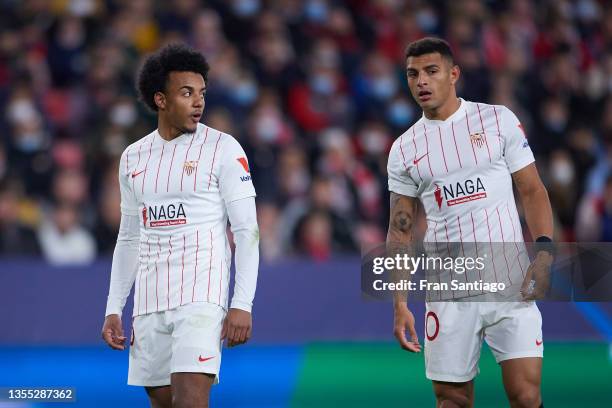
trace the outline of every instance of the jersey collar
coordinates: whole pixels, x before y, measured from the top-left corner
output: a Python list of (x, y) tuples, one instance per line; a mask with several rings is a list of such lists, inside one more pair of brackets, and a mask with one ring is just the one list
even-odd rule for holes
[(458, 98), (460, 101), (460, 105), (458, 109), (445, 120), (433, 120), (427, 119), (423, 112), (422, 119), (425, 124), (434, 125), (438, 125), (447, 124), (464, 115), (465, 115), (467, 102), (462, 98)]

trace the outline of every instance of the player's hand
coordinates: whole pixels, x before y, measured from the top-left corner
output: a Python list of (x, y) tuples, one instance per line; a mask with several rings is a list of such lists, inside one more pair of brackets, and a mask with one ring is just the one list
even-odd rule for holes
[[(415, 321), (413, 313), (410, 311), (405, 303), (394, 304), (394, 335), (398, 341), (402, 349), (412, 352), (420, 352), (421, 348), (415, 328)], [(407, 339), (406, 334), (407, 330), (411, 340)]]
[(111, 314), (106, 317), (104, 323), (102, 331), (102, 337), (107, 344), (112, 348), (118, 350), (125, 350), (125, 342), (126, 338), (123, 334), (123, 330), (120, 316), (116, 314)]
[(529, 267), (522, 285), (521, 290), (522, 297), (524, 301), (536, 300), (544, 298), (548, 291), (550, 284), (550, 271), (553, 260), (552, 255), (545, 251), (540, 251)]
[(252, 324), (252, 318), (251, 313), (240, 309), (230, 308), (224, 321), (221, 337), (222, 340), (227, 338), (227, 346), (231, 347), (246, 343), (251, 338)]

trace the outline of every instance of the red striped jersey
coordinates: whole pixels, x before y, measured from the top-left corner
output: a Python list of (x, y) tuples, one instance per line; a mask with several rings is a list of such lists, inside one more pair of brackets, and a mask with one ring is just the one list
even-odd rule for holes
[(226, 233), (227, 223), (226, 203), (255, 195), (247, 158), (240, 144), (231, 136), (199, 123), (196, 132), (184, 134), (170, 141), (162, 139), (157, 130), (129, 146), (121, 155), (120, 166), (121, 212), (126, 215), (138, 216), (140, 220), (139, 264), (135, 282), (134, 303), (134, 316), (171, 309), (194, 301), (212, 302), (227, 309), (231, 251)]
[[(529, 262), (524, 247), (521, 227), (514, 199), (511, 174), (535, 161), (519, 119), (505, 106), (471, 102), (461, 99), (459, 109), (445, 120), (429, 120), (424, 116), (393, 143), (388, 162), (389, 190), (402, 195), (419, 198), (422, 202), (426, 213), (427, 222), (426, 243), (442, 256), (452, 252), (450, 243), (475, 243), (468, 246), (478, 253), (473, 255), (482, 256), (486, 253), (490, 261), (486, 269), (492, 274), (488, 280), (510, 284), (520, 284)], [(471, 275), (456, 277), (463, 280)], [(502, 246), (494, 243), (507, 243)]]

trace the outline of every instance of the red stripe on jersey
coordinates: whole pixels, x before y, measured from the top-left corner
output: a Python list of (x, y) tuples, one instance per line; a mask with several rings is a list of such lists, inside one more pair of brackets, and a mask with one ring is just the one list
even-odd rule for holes
[(148, 313), (148, 278), (149, 274), (150, 254), (150, 248), (149, 237), (147, 237), (148, 252), (147, 255), (147, 273), (145, 276), (145, 289), (145, 314)]
[(426, 131), (426, 127), (424, 123), (423, 125), (424, 129), (424, 134), (426, 142), (427, 151), (426, 151), (428, 163), (430, 171), (431, 176), (433, 177), (433, 174), (431, 166), (431, 161), (430, 161), (428, 140)]
[(208, 277), (207, 299), (207, 301), (210, 301), (210, 290), (211, 272), (212, 268), (213, 248), (213, 241), (212, 228), (210, 231), (210, 239), (211, 243), (210, 256), (209, 266)]
[(523, 278), (525, 277), (525, 272), (522, 266), (520, 259), (520, 252), (516, 239), (516, 233), (514, 225), (514, 221), (511, 216), (509, 209), (508, 203), (506, 203), (506, 206), (509, 220), (513, 230), (513, 239), (517, 253), (517, 258), (519, 265), (520, 266)]
[(489, 238), (491, 253), (491, 258), (493, 266), (495, 278), (496, 282), (500, 282), (499, 281), (497, 277), (495, 264), (494, 259), (494, 252), (492, 246), (492, 242), (490, 226), (488, 217), (488, 213), (486, 209), (484, 209), (486, 217), (487, 226), (488, 228)]
[(183, 234), (183, 249), (181, 261), (182, 262), (181, 279), (181, 286), (180, 301), (180, 305), (184, 304), (183, 303), (182, 301), (183, 297), (183, 286), (184, 278), (183, 280), (184, 274), (184, 265), (185, 245), (185, 234)]
[(400, 137), (399, 145), (400, 151), (403, 158), (403, 163), (406, 170), (408, 173), (408, 168), (402, 146), (403, 138), (403, 136)]
[[(205, 139), (201, 145), (199, 152), (198, 159), (198, 164), (199, 162), (201, 157), (202, 149), (207, 140), (208, 133), (208, 129), (207, 127), (206, 132)], [(196, 191), (196, 185), (198, 170), (199, 165), (198, 167), (196, 167), (194, 179), (194, 191)]]
[[(138, 310), (138, 314), (140, 315), (141, 297), (141, 283), (142, 273), (143, 271), (141, 266), (140, 259), (139, 260), (139, 271), (138, 292), (138, 300), (136, 310)], [(139, 259), (141, 254), (144, 252), (142, 248), (144, 243), (141, 241), (139, 244)]]
[(192, 292), (192, 302), (194, 301), (195, 289), (197, 277), (197, 266), (198, 262), (199, 242), (199, 230), (197, 230), (196, 233), (196, 246), (195, 259), (194, 276), (194, 280)]
[(141, 194), (144, 194), (144, 189), (145, 181), (148, 171), (148, 166), (151, 155), (152, 150), (153, 138), (152, 139), (150, 144), (150, 148), (148, 157), (147, 162), (145, 165), (144, 174), (143, 173), (142, 183)]
[(169, 302), (169, 295), (170, 287), (169, 283), (170, 277), (170, 263), (169, 261), (172, 251), (171, 236), (169, 239), (169, 253), (167, 259), (167, 308), (170, 309)]
[(162, 162), (163, 159), (164, 161), (164, 150), (166, 149), (166, 145), (164, 144), (163, 143), (162, 148), (161, 157), (159, 158), (159, 162), (157, 165), (157, 174), (155, 177), (155, 191), (157, 194), (157, 180), (159, 180), (159, 170), (161, 166)]
[(417, 161), (417, 157), (418, 151), (417, 145), (415, 139), (415, 129), (413, 126), (413, 142), (415, 149), (414, 163), (416, 164), (417, 171), (419, 175), (419, 178), (423, 179), (420, 172), (419, 165), (419, 161)]
[[(434, 239), (436, 250), (436, 254), (439, 254), (438, 246), (437, 233), (437, 231), (436, 233), (438, 223), (437, 221), (433, 221), (435, 222), (434, 231)], [(441, 282), (440, 277), (440, 273), (437, 273), (438, 277), (438, 281), (440, 285)], [(441, 289), (437, 292), (439, 292), (439, 298), (441, 301)]]
[(451, 126), (453, 137), (454, 142), (456, 150), (457, 156), (460, 166), (461, 169), (462, 167), (462, 165), (460, 157), (458, 150), (458, 146), (456, 140), (454, 129), (454, 122), (451, 122)]
[(220, 265), (220, 276), (219, 293), (218, 304), (221, 305), (221, 298), (222, 286), (223, 268), (223, 259), (221, 256)]
[[(141, 148), (144, 143), (140, 143), (138, 151), (138, 159), (137, 164), (135, 168), (137, 170), (140, 163), (141, 155)], [(135, 192), (135, 179), (136, 178), (132, 177), (133, 187), (132, 186), (132, 191)]]
[(496, 208), (496, 212), (497, 212), (500, 229), (502, 237), (502, 241), (503, 249), (504, 256), (507, 267), (508, 275), (508, 280), (510, 284), (512, 286), (512, 282), (510, 276), (510, 270), (508, 260), (506, 255), (505, 246), (505, 239), (502, 226), (501, 219), (498, 208)]
[(439, 126), (438, 125), (439, 138), (440, 144), (442, 151), (444, 162), (446, 170), (447, 174), (448, 173), (448, 169), (446, 160), (445, 155), (443, 144), (441, 136), (441, 131)]
[(467, 128), (468, 132), (468, 139), (472, 148), (475, 161), (475, 164), (478, 164), (477, 158), (475, 152), (474, 146), (472, 142), (471, 141), (471, 132), (469, 124), (469, 121), (467, 113), (467, 108), (465, 113), (466, 119)]
[(158, 235), (158, 249), (156, 261), (155, 265), (156, 277), (156, 295), (157, 311), (159, 311), (159, 306), (158, 287), (158, 283), (159, 279), (158, 274), (158, 264), (161, 250), (160, 239)]
[[(449, 241), (447, 225), (447, 221), (445, 218), (445, 226), (446, 240), (447, 246), (448, 256), (451, 257), (450, 245)], [(453, 299), (455, 299), (454, 293), (454, 289), (453, 288), (452, 293)], [(452, 268), (450, 271), (452, 278), (452, 272), (453, 274)]]
[[(459, 216), (457, 216), (457, 221), (459, 229), (460, 235), (460, 240), (462, 252), (462, 256), (465, 258), (464, 246), (463, 244), (462, 231), (461, 227), (460, 220)], [(467, 284), (467, 272), (468, 271), (464, 272), (464, 276)], [(468, 296), (470, 296), (470, 291), (468, 288)]]
[[(478, 247), (477, 240), (475, 234), (475, 225), (472, 212), (470, 212), (470, 214), (473, 230), (473, 234), (475, 247), (476, 253), (476, 257), (479, 257), (478, 251)], [(481, 272), (479, 268), (479, 279), (482, 280)], [(484, 293), (484, 290), (481, 292)]]
[(175, 145), (173, 151), (173, 152), (169, 169), (168, 173), (167, 182), (167, 193), (169, 190), (169, 181), (171, 173), (171, 171), (173, 164), (175, 153), (177, 145)]
[(210, 173), (209, 175), (208, 190), (210, 189), (211, 180), (216, 154), (217, 149), (219, 141), (221, 137), (221, 132), (219, 132), (219, 136), (215, 146), (215, 150), (213, 156), (213, 160), (212, 158)]
[(498, 142), (500, 150), (500, 157), (502, 154), (502, 145), (501, 134), (500, 129), (499, 122), (495, 106), (493, 106), (494, 113), (496, 120), (497, 129), (498, 133)]
[(481, 113), (478, 102), (476, 105), (478, 110), (480, 120), (481, 124), (482, 132), (485, 140), (485, 144), (486, 144), (490, 162), (492, 161), (491, 155), (488, 143), (488, 139), (485, 131), (482, 118)]
[[(185, 160), (183, 161), (187, 162), (189, 151), (192, 145), (195, 135), (197, 131), (193, 133), (192, 138), (189, 145), (187, 151), (186, 149)], [(181, 192), (183, 189), (183, 180), (185, 171), (184, 167), (181, 174)]]

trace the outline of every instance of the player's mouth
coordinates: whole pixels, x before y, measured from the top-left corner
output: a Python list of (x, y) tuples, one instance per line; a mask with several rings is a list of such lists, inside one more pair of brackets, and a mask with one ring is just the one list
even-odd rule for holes
[(202, 112), (195, 112), (191, 114), (191, 118), (194, 123), (198, 123), (199, 122), (202, 115)]
[(418, 96), (419, 101), (424, 102), (428, 101), (431, 98), (432, 94), (430, 91), (428, 91), (422, 90), (424, 91), (419, 91)]

